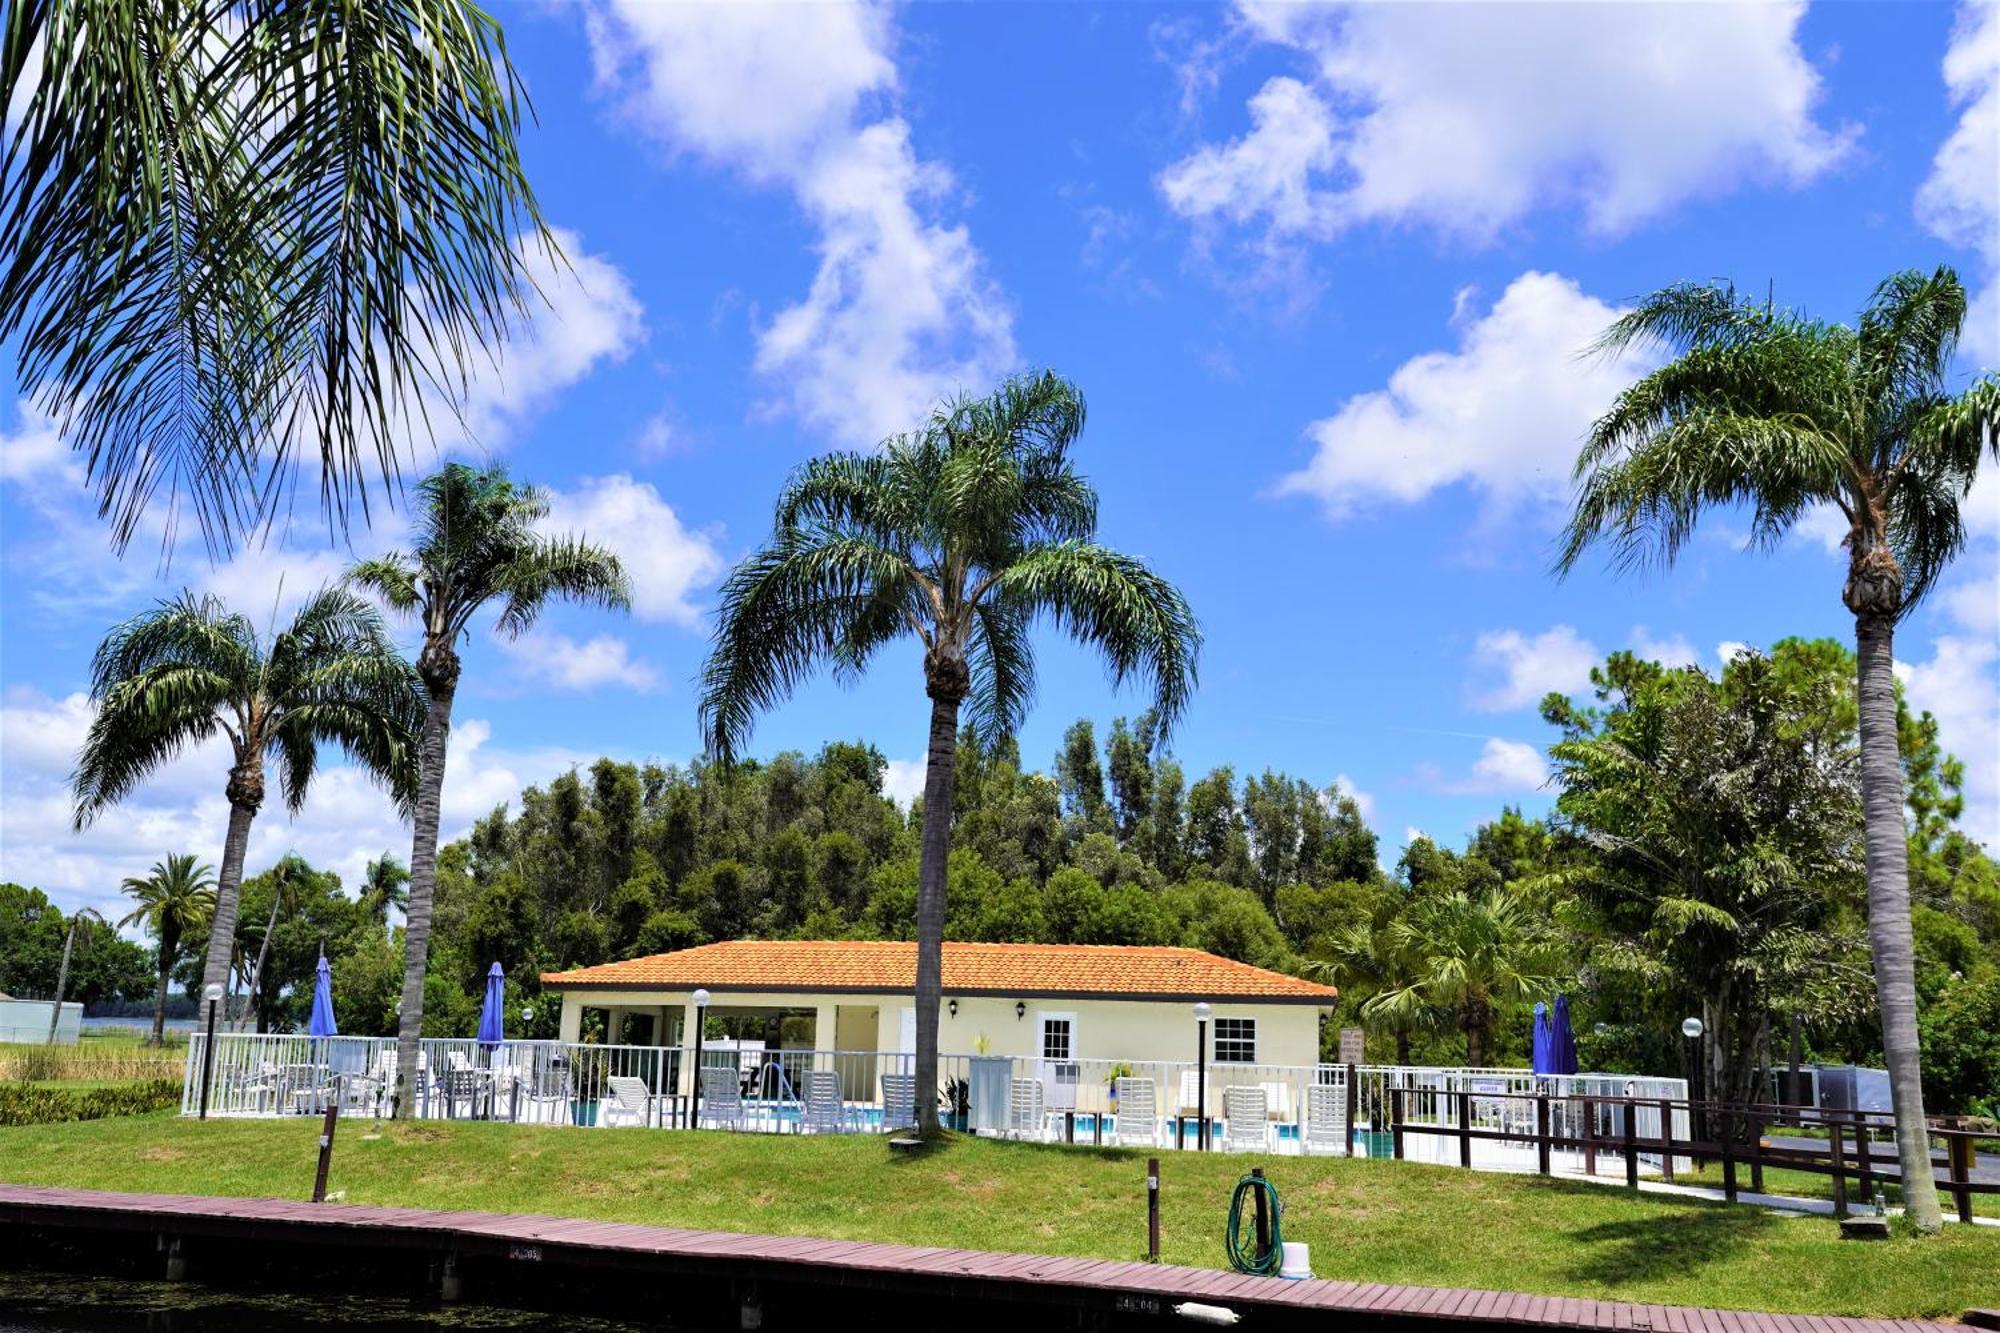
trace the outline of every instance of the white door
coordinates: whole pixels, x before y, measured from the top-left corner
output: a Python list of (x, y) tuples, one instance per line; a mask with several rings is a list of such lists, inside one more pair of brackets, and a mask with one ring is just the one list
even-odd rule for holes
[(1075, 1109), (1079, 1072), (1076, 1039), (1076, 1016), (1072, 1013), (1042, 1012), (1039, 1016), (1039, 1049), (1041, 1076), (1044, 1087), (1044, 1106), (1052, 1110)]
[(900, 1030), (898, 1051), (906, 1055), (913, 1054), (916, 1046), (916, 1015), (914, 1007), (903, 1007), (900, 1011)]

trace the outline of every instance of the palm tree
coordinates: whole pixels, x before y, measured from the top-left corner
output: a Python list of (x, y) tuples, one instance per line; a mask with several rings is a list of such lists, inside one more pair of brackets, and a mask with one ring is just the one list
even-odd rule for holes
[(1466, 1064), (1476, 1068), (1486, 1065), (1488, 1043), (1497, 1011), (1554, 987), (1556, 968), (1553, 944), (1535, 932), (1533, 915), (1502, 889), (1477, 896), (1460, 891), (1424, 897), (1385, 927), (1390, 955), (1416, 960), (1414, 973), (1406, 983), (1383, 990), (1367, 1002), (1363, 1013), (1393, 1022), (1424, 1009), (1449, 1013), (1466, 1041)]
[(405, 931), (406, 968), (399, 1024), (397, 1116), (408, 1116), (411, 1104), (399, 1093), (415, 1085), (434, 889), (440, 805), (453, 703), (461, 669), (456, 643), (481, 608), (498, 601), (497, 629), (513, 637), (530, 627), (551, 597), (626, 609), (630, 590), (621, 564), (614, 555), (579, 538), (546, 536), (535, 527), (549, 509), (541, 489), (513, 484), (502, 467), (479, 470), (454, 462), (420, 483), (415, 548), (356, 564), (349, 578), (378, 594), (394, 611), (418, 617), (425, 637), (416, 665), (429, 698), (422, 724)]
[(265, 875), (272, 888), (272, 903), (266, 928), (262, 936), (254, 962), (250, 968), (246, 990), (250, 1004), (255, 1010), (259, 1032), (264, 1030), (266, 1014), (263, 993), (263, 979), (272, 939), (281, 913), (295, 909), (304, 880), (311, 874), (310, 866), (295, 853), (287, 853)]
[(200, 864), (193, 854), (171, 854), (153, 866), (149, 876), (124, 879), (121, 889), (135, 898), (138, 906), (118, 923), (122, 926), (138, 926), (154, 935), (157, 943), (157, 986), (151, 1040), (155, 1047), (163, 1043), (166, 999), (170, 975), (179, 956), (183, 935), (197, 933), (210, 922), (217, 905), (216, 883), (208, 866)]
[[(915, 988), (917, 1088), (935, 1088), (941, 952), (959, 712), (969, 698), (982, 735), (1011, 735), (1025, 715), (1035, 679), (1029, 628), (1042, 618), (1104, 653), (1116, 681), (1136, 672), (1152, 678), (1162, 734), (1179, 718), (1194, 687), (1200, 632), (1182, 595), (1141, 561), (1094, 543), (1098, 498), (1067, 456), (1084, 423), (1084, 401), (1075, 386), (1052, 373), (1010, 380), (989, 397), (946, 403), (916, 432), (888, 440), (881, 452), (832, 454), (810, 461), (795, 474), (778, 501), (773, 540), (739, 564), (726, 580), (700, 710), (706, 743), (714, 757), (728, 763), (745, 744), (755, 713), (780, 701), (823, 661), (841, 678), (856, 678), (879, 647), (908, 636), (918, 640), (931, 710), (921, 844)], [(918, 1096), (919, 1129), (937, 1132), (935, 1098)]]
[(407, 912), (410, 872), (390, 853), (385, 851), (381, 857), (366, 863), (359, 898), (362, 913), (387, 930), (390, 908)]
[(1412, 949), (1407, 938), (1391, 929), (1392, 918), (1355, 923), (1333, 933), (1325, 945), (1325, 956), (1305, 963), (1304, 974), (1344, 989), (1363, 989), (1373, 997), (1394, 992), (1403, 998), (1371, 1010), (1364, 1003), (1361, 1014), (1389, 1029), (1394, 1040), (1396, 1064), (1408, 1067), (1412, 1061), (1412, 1037), (1437, 1026), (1438, 1013), (1415, 988), (1424, 964), (1424, 948)]
[(59, 968), (47, 1044), (54, 1045), (57, 1039), (64, 997), (66, 993), (74, 944), (79, 931), (93, 925), (106, 925), (103, 916), (91, 907), (80, 907), (71, 915), (66, 932)]
[(210, 537), (223, 539), (274, 508), (298, 452), (314, 451), (324, 502), (338, 519), (364, 484), (367, 455), (391, 476), (408, 432), (441, 407), (456, 410), (481, 343), (500, 336), (534, 285), (526, 267), (535, 245), (554, 251), (519, 162), (516, 139), (525, 106), (498, 27), (472, 0), (403, 0), (367, 5), (238, 4), (220, 0), (106, 6), (86, 0), (14, 0), (0, 20), (0, 105), (9, 109), (0, 158), (9, 203), (0, 217), (0, 336), (15, 345), (18, 385), (56, 417), (88, 468), (121, 542), (130, 537), (160, 485), (190, 504)]
[(1848, 571), (1842, 597), (1856, 624), (1860, 735), (1871, 945), (1906, 1207), (1920, 1232), (1941, 1227), (1922, 1102), (1893, 650), (1895, 624), (1930, 591), (1966, 539), (1961, 509), (1985, 451), (1999, 451), (2000, 378), (1985, 376), (1954, 396), (1947, 382), (1966, 308), (1964, 289), (1951, 268), (1893, 274), (1877, 288), (1854, 328), (1746, 299), (1728, 287), (1682, 283), (1648, 296), (1606, 332), (1600, 346), (1611, 351), (1636, 343), (1664, 343), (1676, 357), (1626, 390), (1593, 428), (1577, 462), (1579, 491), (1557, 566), (1567, 573), (1596, 539), (1608, 536), (1621, 565), (1673, 561), (1706, 509), (1747, 504), (1759, 543), (1774, 546), (1801, 516), (1818, 507), (1837, 509), (1847, 522)]
[(266, 759), (275, 761), (286, 806), (295, 813), (302, 805), (323, 743), (340, 746), (407, 810), (415, 785), (413, 733), (424, 708), (413, 668), (397, 653), (374, 606), (348, 590), (328, 587), (309, 598), (286, 628), (266, 640), (242, 614), (231, 613), (214, 597), (184, 593), (116, 627), (100, 646), (93, 662), (93, 697), (98, 706), (72, 779), (76, 827), (82, 828), (119, 801), (156, 769), (218, 732), (228, 738), (232, 761), (225, 791), (230, 811), (204, 968), (203, 988), (227, 982), (236, 936), (240, 886), (250, 830), (264, 799)]

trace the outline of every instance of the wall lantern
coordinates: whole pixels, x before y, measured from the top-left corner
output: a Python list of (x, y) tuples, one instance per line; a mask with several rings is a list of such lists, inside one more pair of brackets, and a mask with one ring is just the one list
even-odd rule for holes
[(1024, 1001), (1018, 1001), (1015, 1007), (1017, 1020), (1025, 1018), (1026, 1006)]
[(950, 1017), (955, 1018), (958, 1013), (959, 1005), (957, 999), (953, 998), (948, 1003), (947, 1009)]

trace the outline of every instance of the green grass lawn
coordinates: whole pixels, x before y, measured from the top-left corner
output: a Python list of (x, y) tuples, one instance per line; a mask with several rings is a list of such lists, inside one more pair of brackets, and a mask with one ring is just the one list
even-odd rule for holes
[[(1630, 1196), (1616, 1188), (1402, 1163), (1162, 1153), (1163, 1252), (1169, 1263), (1224, 1267), (1222, 1232), (1231, 1187), (1255, 1160), (1264, 1163), (1285, 1199), (1285, 1237), (1310, 1242), (1318, 1275), (1362, 1281), (1499, 1288), (1619, 1300), (1878, 1316), (1938, 1316), (2000, 1302), (2000, 1231), (1955, 1227), (1931, 1241), (1842, 1242), (1832, 1221), (1653, 1195)], [(1122, 1259), (1144, 1254), (1144, 1153), (958, 1139), (913, 1159), (892, 1157), (879, 1137), (816, 1138), (439, 1123), (389, 1127), (376, 1139), (359, 1120), (341, 1127), (330, 1182), (349, 1202), (555, 1214), (681, 1226)], [(160, 1115), (0, 1131), (0, 1181), (90, 1188), (304, 1198), (311, 1190), (318, 1120), (200, 1122)]]
[[(1833, 1195), (1832, 1177), (1821, 1173), (1771, 1167), (1764, 1170), (1764, 1193), (1800, 1198), (1830, 1200)], [(1699, 1172), (1679, 1172), (1679, 1182), (1719, 1189), (1723, 1188), (1723, 1172), (1720, 1163), (1706, 1162)], [(1971, 1196), (1975, 1216), (2000, 1217), (2000, 1195), (1976, 1192)], [(1851, 1210), (1856, 1213), (1872, 1212), (1874, 1204), (1862, 1200), (1857, 1180), (1848, 1179), (1847, 1194)], [(1737, 1174), (1739, 1191), (1751, 1191), (1752, 1176), (1748, 1166), (1739, 1164)], [(1891, 1184), (1884, 1188), (1888, 1208), (1900, 1208), (1902, 1203), (1899, 1186)], [(1955, 1197), (1940, 1189), (1940, 1203), (1947, 1215), (1955, 1215)], [(1885, 1144), (1877, 1153), (1878, 1159), (1891, 1160)]]

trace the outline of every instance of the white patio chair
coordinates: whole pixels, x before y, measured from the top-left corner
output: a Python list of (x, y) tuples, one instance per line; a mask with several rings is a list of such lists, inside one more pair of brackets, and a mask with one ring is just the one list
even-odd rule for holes
[(651, 1124), (652, 1094), (643, 1079), (627, 1076), (611, 1076), (606, 1081), (610, 1099), (604, 1109), (604, 1124), (609, 1125), (632, 1125), (647, 1126)]
[(1151, 1078), (1118, 1077), (1114, 1084), (1117, 1100), (1117, 1111), (1113, 1126), (1113, 1141), (1119, 1146), (1160, 1146), (1161, 1125), (1157, 1104), (1156, 1082)]
[(881, 1076), (883, 1104), (883, 1129), (897, 1129), (916, 1124), (915, 1075), (885, 1074)]
[(1267, 1151), (1269, 1146), (1268, 1095), (1262, 1086), (1231, 1086), (1224, 1091), (1224, 1110), (1225, 1120), (1223, 1146), (1226, 1151)]
[(1307, 1116), (1301, 1139), (1301, 1152), (1309, 1156), (1315, 1149), (1347, 1151), (1347, 1124), (1346, 1089), (1340, 1086), (1315, 1084), (1308, 1089)]
[(1046, 1136), (1045, 1094), (1042, 1082), (1038, 1079), (1016, 1079), (1011, 1081), (1009, 1128), (1013, 1137), (1040, 1140)]
[(1269, 1110), (1268, 1118), (1279, 1123), (1295, 1122), (1297, 1117), (1292, 1087), (1287, 1081), (1266, 1081), (1258, 1084), (1266, 1093)]
[(805, 1096), (801, 1128), (810, 1132), (844, 1132), (851, 1128), (841, 1093), (839, 1076), (835, 1071), (823, 1070), (806, 1073)]
[(744, 1106), (740, 1084), (733, 1069), (712, 1070), (702, 1070), (699, 1116), (698, 1123), (715, 1123), (727, 1128), (744, 1129)]

